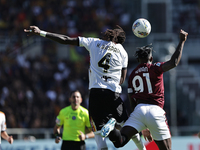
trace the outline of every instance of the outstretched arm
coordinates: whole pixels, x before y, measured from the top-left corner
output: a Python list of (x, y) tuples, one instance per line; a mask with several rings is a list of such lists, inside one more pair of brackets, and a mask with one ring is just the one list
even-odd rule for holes
[(77, 46), (79, 46), (79, 42), (78, 38), (71, 38), (65, 35), (53, 33), (48, 32), (40, 30), (37, 26), (30, 26), (30, 27), (29, 31), (28, 29), (24, 29), (24, 32), (33, 34), (42, 36), (57, 42), (63, 44), (67, 44)]
[(179, 35), (180, 41), (176, 49), (176, 50), (169, 61), (165, 62), (162, 66), (163, 71), (165, 72), (177, 66), (179, 63), (182, 56), (182, 53), (185, 41), (186, 41), (188, 33), (182, 30), (180, 30), (180, 37)]

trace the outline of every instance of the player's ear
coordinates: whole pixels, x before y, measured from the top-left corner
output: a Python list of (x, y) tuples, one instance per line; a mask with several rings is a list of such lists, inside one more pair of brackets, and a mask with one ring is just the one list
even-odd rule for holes
[(71, 104), (71, 102), (72, 98), (70, 96), (69, 99), (68, 99)]
[(80, 99), (80, 105), (82, 102), (82, 96)]

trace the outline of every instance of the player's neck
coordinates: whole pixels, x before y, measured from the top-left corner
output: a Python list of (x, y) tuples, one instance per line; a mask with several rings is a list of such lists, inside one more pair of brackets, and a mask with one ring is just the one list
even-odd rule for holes
[(147, 60), (140, 59), (139, 62), (141, 64), (147, 63), (149, 64), (153, 63), (151, 61), (147, 61)]
[(78, 109), (80, 105), (74, 106), (75, 105), (71, 105), (71, 107), (73, 110), (77, 110)]

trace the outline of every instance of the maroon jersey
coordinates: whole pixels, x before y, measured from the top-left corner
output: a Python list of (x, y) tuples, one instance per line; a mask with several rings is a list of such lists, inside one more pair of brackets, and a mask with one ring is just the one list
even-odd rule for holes
[(137, 101), (138, 100), (144, 101), (150, 104), (154, 104), (160, 106), (162, 109), (164, 105), (164, 88), (163, 75), (162, 64), (164, 64), (165, 63), (158, 62), (154, 64), (143, 63), (145, 64), (139, 64), (132, 72), (129, 77), (128, 84), (128, 93), (133, 93), (131, 97)]

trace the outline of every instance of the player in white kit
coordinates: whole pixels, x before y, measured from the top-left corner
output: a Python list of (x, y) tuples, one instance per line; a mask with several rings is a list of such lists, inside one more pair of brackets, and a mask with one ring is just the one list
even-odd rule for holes
[[(13, 142), (13, 137), (8, 135), (6, 131), (6, 127), (7, 129), (6, 124), (6, 120), (5, 115), (1, 110), (0, 113), (0, 125), (1, 137), (9, 142), (11, 145)], [(2, 149), (1, 146), (0, 144), (0, 149), (1, 150)], [(0, 139), (0, 143), (1, 145), (1, 138)]]
[[(104, 34), (102, 39), (96, 38), (87, 38), (83, 37), (71, 38), (65, 35), (63, 35), (42, 31), (36, 26), (30, 26), (30, 30), (23, 30), (27, 33), (33, 33), (50, 39), (58, 42), (62, 44), (68, 44), (76, 46), (85, 47), (89, 51), (90, 55), (89, 81), (89, 88), (90, 92), (89, 97), (89, 110), (90, 120), (92, 127), (93, 131), (95, 134), (95, 139), (97, 144), (98, 150), (108, 150), (106, 143), (105, 138), (101, 137), (100, 133), (101, 127), (105, 125), (110, 118), (115, 118), (118, 123), (123, 123), (128, 119), (128, 115), (123, 102), (120, 96), (122, 89), (120, 85), (123, 83), (126, 77), (128, 61), (128, 57), (127, 53), (121, 44), (125, 41), (126, 37), (125, 33), (121, 27), (117, 26), (117, 29), (110, 29), (106, 30)], [(138, 133), (133, 139), (139, 150), (144, 150), (146, 149), (141, 141)]]

